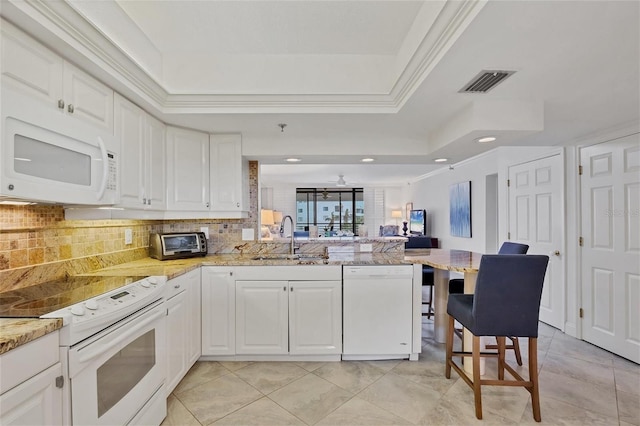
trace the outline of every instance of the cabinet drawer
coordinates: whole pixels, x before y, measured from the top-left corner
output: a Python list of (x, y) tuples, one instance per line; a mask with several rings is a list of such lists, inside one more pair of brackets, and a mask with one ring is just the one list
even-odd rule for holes
[(0, 394), (5, 392), (51, 366), (59, 362), (59, 337), (57, 331), (48, 334), (24, 345), (5, 353), (0, 356), (0, 363), (2, 367), (2, 374), (0, 374)]

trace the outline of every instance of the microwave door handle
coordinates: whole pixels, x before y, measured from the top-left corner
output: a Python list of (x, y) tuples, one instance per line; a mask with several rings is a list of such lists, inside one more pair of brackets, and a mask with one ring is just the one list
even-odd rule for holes
[(98, 136), (98, 143), (102, 157), (103, 165), (102, 181), (97, 196), (97, 200), (101, 200), (105, 192), (107, 184), (109, 168), (108, 161), (107, 151), (104, 142), (101, 137)]

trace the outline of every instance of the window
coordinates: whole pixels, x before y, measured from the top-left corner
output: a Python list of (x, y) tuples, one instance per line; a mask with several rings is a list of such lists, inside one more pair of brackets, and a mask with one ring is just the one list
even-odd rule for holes
[(340, 189), (314, 188), (296, 188), (296, 199), (298, 214), (297, 230), (308, 230), (309, 225), (317, 225), (320, 231), (349, 231), (355, 234), (358, 224), (364, 223), (364, 204), (362, 188)]

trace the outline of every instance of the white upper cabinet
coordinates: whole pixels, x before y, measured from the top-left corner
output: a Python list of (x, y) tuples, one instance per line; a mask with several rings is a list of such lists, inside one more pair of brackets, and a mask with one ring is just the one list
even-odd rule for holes
[(240, 212), (248, 209), (248, 190), (243, 190), (248, 184), (248, 170), (247, 163), (242, 157), (241, 134), (227, 134), (223, 135), (210, 135), (210, 155), (211, 161), (210, 180), (211, 192), (210, 190), (211, 210), (221, 212)]
[(66, 104), (65, 109), (66, 113), (81, 120), (109, 130), (113, 130), (114, 98), (114, 91), (71, 64), (65, 61), (64, 64), (64, 70), (63, 99)]
[(209, 211), (210, 206), (209, 197), (209, 170), (210, 166), (209, 153), (209, 134), (186, 129), (167, 126), (167, 151), (168, 159), (167, 163), (168, 183), (168, 210), (181, 211), (192, 211), (196, 212)]
[(2, 84), (14, 88), (33, 99), (37, 99), (54, 107), (58, 107), (58, 101), (62, 99), (63, 61), (60, 57), (5, 21), (2, 21), (1, 42), (1, 54)]
[(6, 101), (34, 101), (44, 103), (60, 113), (108, 130), (109, 134), (113, 132), (113, 107), (114, 91), (54, 53), (12, 25), (2, 20), (2, 84), (12, 88), (23, 97)]
[(121, 143), (120, 184), (120, 207), (154, 210), (162, 210), (166, 209), (165, 144), (165, 125), (149, 115), (143, 110), (116, 93), (115, 102), (115, 132)]
[(241, 134), (210, 135), (192, 130), (168, 126), (167, 139), (168, 207), (167, 218), (196, 218), (200, 217), (221, 218), (242, 218), (248, 208), (248, 162), (243, 160), (241, 153)]

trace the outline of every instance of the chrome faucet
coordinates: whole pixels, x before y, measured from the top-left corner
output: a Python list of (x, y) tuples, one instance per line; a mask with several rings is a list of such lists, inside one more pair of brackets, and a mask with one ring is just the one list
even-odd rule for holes
[(291, 224), (290, 248), (290, 255), (296, 254), (294, 250), (298, 248), (294, 246), (294, 223), (292, 218), (289, 214), (283, 217), (283, 218), (280, 225), (279, 233), (281, 237), (284, 237), (284, 228), (285, 222), (287, 218), (290, 220)]

